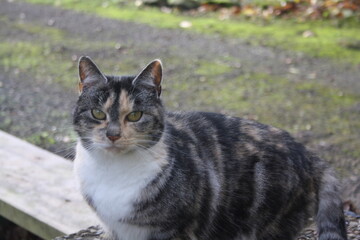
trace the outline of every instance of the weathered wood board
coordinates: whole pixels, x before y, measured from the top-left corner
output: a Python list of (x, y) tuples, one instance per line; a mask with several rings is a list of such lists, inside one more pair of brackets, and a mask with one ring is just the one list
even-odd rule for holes
[(90, 209), (81, 197), (76, 185), (72, 170), (72, 162), (30, 144), (4, 132), (0, 131), (0, 215), (41, 237), (45, 239), (51, 239), (58, 236), (75, 232), (79, 230), (98, 223), (94, 213)]

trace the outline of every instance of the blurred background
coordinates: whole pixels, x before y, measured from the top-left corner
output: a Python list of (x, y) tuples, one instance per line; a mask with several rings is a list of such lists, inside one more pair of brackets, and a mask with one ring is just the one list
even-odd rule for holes
[(71, 113), (78, 96), (77, 89), (78, 76), (77, 63), (79, 57), (83, 55), (90, 56), (104, 73), (116, 75), (132, 75), (138, 73), (147, 63), (159, 57), (164, 63), (163, 100), (168, 110), (185, 111), (196, 110), (220, 112), (269, 124), (286, 130), (332, 164), (343, 179), (360, 175), (360, 0), (296, 0), (292, 1), (266, 0), (221, 1), (189, 0), (95, 0), (91, 1), (67, 0), (0, 0), (0, 129), (69, 159), (73, 158), (76, 138), (71, 125)]

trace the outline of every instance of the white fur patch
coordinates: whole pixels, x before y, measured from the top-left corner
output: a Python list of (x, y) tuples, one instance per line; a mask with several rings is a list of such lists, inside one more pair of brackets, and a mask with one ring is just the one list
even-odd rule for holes
[(161, 170), (161, 161), (159, 161), (159, 156), (154, 156), (158, 147), (155, 145), (150, 151), (138, 150), (123, 154), (119, 154), (97, 150), (91, 153), (85, 149), (78, 143), (74, 165), (74, 169), (78, 179), (83, 194), (90, 197), (99, 217), (110, 231), (117, 235), (118, 239), (125, 240), (138, 240), (147, 239), (150, 233), (149, 228), (126, 224), (119, 220), (131, 217), (133, 210), (133, 204), (139, 197), (141, 192), (150, 181), (155, 178)]

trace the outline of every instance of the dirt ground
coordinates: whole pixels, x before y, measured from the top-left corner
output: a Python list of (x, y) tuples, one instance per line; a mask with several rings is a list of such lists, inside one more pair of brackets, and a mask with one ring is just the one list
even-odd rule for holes
[[(170, 110), (191, 110), (218, 111), (242, 116), (242, 110), (235, 111), (227, 106), (207, 101), (208, 95), (201, 95), (201, 91), (205, 91), (214, 86), (198, 85), (193, 84), (203, 82), (217, 82), (216, 88), (221, 88), (221, 84), (240, 76), (253, 76), (259, 74), (266, 76), (275, 76), (295, 84), (305, 80), (311, 85), (313, 81), (335, 91), (358, 97), (360, 90), (360, 66), (327, 60), (311, 58), (299, 53), (252, 45), (240, 39), (230, 39), (219, 36), (201, 35), (178, 29), (158, 29), (146, 25), (103, 18), (88, 14), (47, 6), (1, 0), (0, 5), (0, 41), (7, 42), (12, 46), (19, 46), (19, 57), (11, 56), (10, 61), (6, 57), (6, 45), (0, 49), (3, 53), (0, 63), (0, 129), (25, 139), (58, 154), (71, 159), (73, 155), (73, 147), (75, 139), (71, 124), (71, 112), (77, 97), (77, 74), (76, 63), (79, 56), (87, 55), (94, 59), (102, 69), (115, 73), (134, 74), (152, 59), (161, 58), (165, 68), (164, 102)], [(329, 143), (334, 137), (332, 132), (316, 131), (310, 128), (305, 131), (290, 130), (299, 140), (307, 144), (321, 155), (329, 160), (342, 176), (360, 175), (360, 157), (355, 150), (344, 148), (345, 143), (338, 145)], [(360, 101), (355, 101), (349, 106), (339, 106), (333, 114), (351, 113), (352, 120), (360, 115)], [(284, 112), (282, 106), (270, 106), (279, 119)], [(360, 139), (360, 129), (348, 129), (353, 139)], [(35, 56), (30, 48), (41, 49), (41, 56)], [(247, 117), (251, 116), (251, 107), (245, 112)], [(227, 65), (230, 71), (217, 68)], [(265, 118), (260, 118), (261, 122), (268, 123)], [(26, 51), (30, 51), (29, 55), (21, 55)], [(311, 90), (303, 94), (312, 95)], [(350, 145), (355, 143), (346, 138)], [(198, 71), (205, 66), (205, 71)], [(215, 76), (209, 76), (213, 71)]]

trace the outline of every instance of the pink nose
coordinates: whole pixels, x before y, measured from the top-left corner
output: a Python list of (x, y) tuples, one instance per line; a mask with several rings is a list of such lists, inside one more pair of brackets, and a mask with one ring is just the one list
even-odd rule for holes
[(114, 142), (120, 138), (120, 136), (107, 136), (109, 140), (112, 140), (110, 141)]

